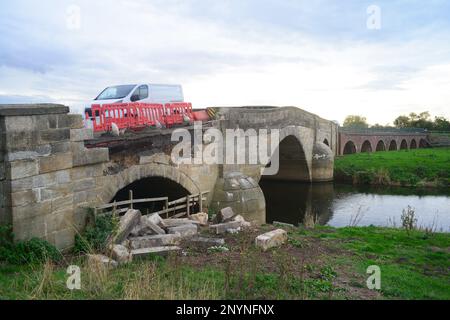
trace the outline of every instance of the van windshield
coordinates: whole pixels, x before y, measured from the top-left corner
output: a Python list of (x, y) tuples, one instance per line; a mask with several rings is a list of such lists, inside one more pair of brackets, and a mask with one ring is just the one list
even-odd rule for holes
[(100, 100), (117, 99), (121, 99), (125, 97), (134, 89), (136, 85), (118, 85), (120, 86), (115, 86), (109, 87), (102, 91), (101, 94), (94, 100)]

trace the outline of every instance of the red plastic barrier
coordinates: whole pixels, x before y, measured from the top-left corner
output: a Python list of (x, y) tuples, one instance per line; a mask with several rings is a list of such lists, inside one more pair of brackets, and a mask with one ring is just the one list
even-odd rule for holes
[(137, 128), (147, 126), (154, 126), (158, 122), (167, 127), (184, 123), (184, 115), (192, 122), (193, 117), (192, 112), (192, 105), (189, 103), (175, 103), (163, 105), (161, 104), (135, 103), (114, 103), (116, 104), (91, 105), (92, 117), (86, 113), (86, 118), (92, 121), (94, 132), (105, 131), (110, 131), (113, 123), (117, 125), (119, 129), (130, 128)]

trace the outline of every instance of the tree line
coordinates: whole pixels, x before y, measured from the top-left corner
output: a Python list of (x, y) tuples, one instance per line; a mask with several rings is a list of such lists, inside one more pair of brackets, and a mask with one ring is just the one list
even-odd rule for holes
[(439, 117), (437, 116), (433, 119), (428, 111), (425, 111), (418, 114), (414, 113), (410, 113), (409, 115), (402, 115), (396, 118), (393, 122), (394, 126), (390, 125), (381, 125), (379, 124), (369, 125), (367, 121), (366, 117), (358, 115), (350, 115), (346, 117), (342, 127), (353, 128), (377, 128), (381, 129), (386, 128), (421, 128), (429, 130), (438, 131), (450, 131), (450, 121), (444, 117)]

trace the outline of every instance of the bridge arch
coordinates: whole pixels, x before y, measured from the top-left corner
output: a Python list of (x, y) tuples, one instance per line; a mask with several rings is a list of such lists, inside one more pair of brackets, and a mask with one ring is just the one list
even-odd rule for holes
[(406, 139), (404, 139), (401, 141), (400, 150), (406, 150), (408, 149), (408, 145)]
[(262, 179), (292, 181), (311, 181), (311, 171), (308, 163), (304, 146), (301, 137), (281, 131), (280, 136), (280, 142), (277, 148), (272, 155), (270, 163), (272, 165), (275, 153), (278, 153), (279, 157), (279, 164), (278, 173), (274, 175), (265, 175), (260, 178)]
[[(136, 165), (127, 168), (118, 173), (101, 177), (103, 181), (102, 183), (103, 187), (97, 197), (100, 203), (109, 203), (122, 194), (133, 187), (140, 186), (147, 186), (152, 183), (160, 183), (160, 189), (165, 192), (167, 187), (172, 194), (176, 195), (181, 193), (196, 194), (201, 191), (195, 182), (181, 170), (170, 165), (158, 163), (150, 163), (152, 164)], [(134, 191), (134, 198), (139, 198), (139, 192)], [(147, 197), (154, 197), (152, 196), (144, 196)]]
[(386, 151), (386, 147), (384, 141), (380, 140), (377, 144), (376, 149), (377, 153), (379, 151)]
[(429, 143), (424, 139), (422, 139), (424, 138), (420, 139), (419, 144), (419, 148), (427, 148), (429, 147)]
[(372, 146), (369, 140), (365, 140), (367, 141), (364, 141), (361, 147), (361, 152), (371, 152), (373, 151)]
[(410, 149), (417, 149), (417, 143), (415, 139), (412, 139), (410, 143)]
[(355, 146), (354, 142), (350, 140), (350, 141), (347, 142), (344, 147), (343, 154), (345, 155), (349, 154), (353, 154), (357, 152), (356, 146)]
[(392, 140), (389, 145), (389, 151), (394, 151), (398, 150), (397, 143), (395, 140)]

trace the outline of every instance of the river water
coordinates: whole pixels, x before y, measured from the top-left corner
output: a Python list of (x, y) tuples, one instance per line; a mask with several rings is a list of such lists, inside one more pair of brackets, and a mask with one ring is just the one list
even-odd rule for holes
[(397, 227), (401, 226), (401, 217), (403, 210), (410, 206), (415, 212), (418, 226), (431, 228), (441, 232), (450, 232), (450, 189), (426, 190), (395, 187), (358, 187), (333, 183), (305, 184), (300, 183), (263, 180), (260, 184), (266, 198), (267, 222), (279, 221), (293, 224), (306, 223), (313, 221), (320, 224), (341, 227), (352, 225), (365, 226), (371, 225)]

